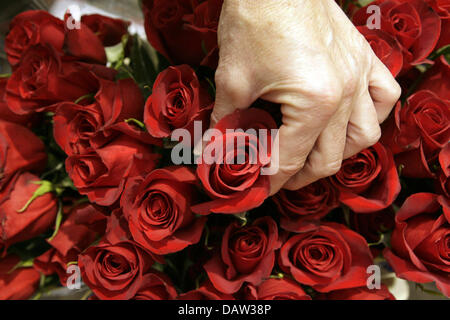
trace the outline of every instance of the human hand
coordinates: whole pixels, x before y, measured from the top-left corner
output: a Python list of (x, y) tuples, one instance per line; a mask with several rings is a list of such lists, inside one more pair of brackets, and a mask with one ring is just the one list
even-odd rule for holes
[(368, 43), (333, 0), (224, 0), (218, 31), (220, 58), (216, 78), (216, 102), (211, 119), (212, 126), (224, 116), (236, 109), (248, 108), (258, 97), (281, 105), (282, 125), (279, 131), (279, 172), (271, 177), (271, 195), (281, 188), (296, 190), (322, 178), (335, 174), (340, 168), (343, 160), (376, 143), (381, 135), (379, 124), (386, 119), (401, 93), (400, 87), (389, 71), (376, 56)]

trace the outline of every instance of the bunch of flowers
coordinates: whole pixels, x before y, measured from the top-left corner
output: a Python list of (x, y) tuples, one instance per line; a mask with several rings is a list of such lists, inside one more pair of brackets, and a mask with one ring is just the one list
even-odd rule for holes
[[(208, 140), (203, 139), (214, 104), (214, 75), (218, 60), (217, 27), (223, 0), (142, 0), (148, 43), (128, 33), (128, 22), (99, 15), (84, 15), (75, 27), (68, 12), (63, 21), (43, 11), (27, 11), (13, 18), (4, 47), (13, 72), (0, 78), (0, 299), (39, 298), (42, 294), (62, 286), (77, 288), (80, 280), (90, 288), (85, 298), (99, 299), (395, 299), (386, 286), (368, 286), (369, 267), (384, 262), (401, 278), (418, 283), (434, 282), (443, 295), (450, 297), (450, 25), (450, 0), (376, 0), (363, 7), (359, 1), (338, 1), (381, 59), (403, 87), (403, 95), (383, 127), (381, 142), (344, 161), (340, 172), (296, 191), (282, 190), (270, 198), (269, 176), (262, 173), (270, 167), (272, 134), (264, 138), (256, 133), (265, 128), (270, 133), (280, 125), (280, 107), (258, 99), (248, 110), (237, 111), (218, 122)], [(381, 10), (380, 29), (369, 29), (367, 6), (376, 4)]]

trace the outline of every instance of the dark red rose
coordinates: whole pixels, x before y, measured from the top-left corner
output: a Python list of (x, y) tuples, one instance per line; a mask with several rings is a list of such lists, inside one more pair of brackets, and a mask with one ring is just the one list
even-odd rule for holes
[(235, 293), (241, 288), (244, 283), (249, 283), (257, 286), (266, 278), (270, 277), (275, 261), (275, 252), (281, 245), (278, 236), (277, 224), (269, 217), (264, 217), (256, 220), (251, 225), (242, 227), (237, 223), (233, 223), (226, 228), (223, 238), (220, 252), (217, 252), (212, 259), (207, 262), (204, 266), (210, 280), (216, 289), (224, 293), (229, 294)]
[(448, 143), (442, 150), (440, 153), (439, 158), (439, 162), (441, 167), (441, 171), (439, 179), (441, 192), (442, 191), (449, 199), (450, 197), (450, 147), (450, 143)]
[(88, 15), (83, 15), (81, 18), (81, 23), (82, 23), (89, 27), (90, 30), (95, 33), (105, 47), (113, 46), (119, 43), (124, 35), (128, 34), (128, 29), (130, 22), (98, 14), (92, 14)]
[(43, 45), (51, 45), (57, 52), (62, 52), (64, 41), (64, 22), (45, 11), (35, 10), (37, 11), (26, 11), (19, 14), (11, 21), (8, 34), (5, 40), (5, 51), (7, 55), (9, 63), (14, 67), (18, 65), (24, 52), (25, 52), (32, 46), (40, 44)]
[(207, 280), (197, 289), (189, 291), (185, 293), (179, 295), (177, 299), (180, 300), (234, 300), (233, 296), (229, 294), (225, 294), (219, 291), (213, 286), (209, 280)]
[(128, 178), (149, 172), (155, 168), (159, 155), (152, 152), (152, 147), (125, 135), (121, 135), (106, 145), (91, 152), (86, 154), (69, 156), (66, 160), (66, 170), (73, 181), (75, 186), (81, 194), (87, 195), (90, 201), (100, 205), (106, 206), (114, 204), (119, 198), (124, 188), (125, 183)]
[(83, 105), (82, 101), (78, 104), (70, 102), (65, 102), (58, 104), (54, 118), (54, 136), (57, 143), (68, 155), (88, 153), (94, 149), (101, 147), (106, 143), (110, 141), (121, 132), (147, 143), (156, 143), (156, 139), (152, 138), (136, 128), (125, 122), (125, 120), (133, 118), (141, 121), (144, 104), (142, 95), (138, 87), (133, 80), (129, 79), (119, 80), (116, 82), (105, 79), (98, 78), (99, 88), (92, 103), (87, 101)]
[(64, 19), (65, 33), (64, 52), (80, 60), (91, 63), (106, 64), (107, 60), (106, 53), (100, 39), (88, 26), (81, 22), (80, 22), (78, 27), (75, 28), (70, 26), (73, 21), (70, 13), (66, 13)]
[(391, 152), (380, 143), (378, 143), (373, 146), (348, 159), (344, 160), (341, 169), (336, 175), (331, 178), (331, 181), (339, 191), (339, 200), (357, 213), (365, 213), (379, 211), (386, 208), (391, 205), (399, 193), (401, 188), (397, 170)]
[(217, 41), (216, 37), (218, 20), (220, 14), (222, 1), (214, 0), (209, 0), (199, 3), (197, 1), (181, 0), (144, 0), (143, 6), (145, 21), (145, 28), (148, 40), (152, 46), (169, 60), (173, 64), (180, 64), (184, 63), (192, 65), (206, 64), (210, 64), (210, 58), (214, 53), (217, 46)]
[(38, 289), (40, 276), (39, 272), (32, 268), (19, 268), (13, 271), (13, 269), (20, 261), (20, 257), (11, 254), (0, 260), (0, 300), (25, 300), (31, 297), (36, 290)]
[[(197, 167), (197, 174), (205, 190), (212, 200), (208, 202), (195, 205), (192, 210), (198, 214), (219, 213), (237, 213), (246, 211), (260, 206), (269, 195), (270, 188), (269, 175), (260, 174), (263, 168), (268, 168), (270, 161), (271, 152), (270, 143), (272, 139), (270, 129), (278, 128), (269, 113), (262, 110), (252, 108), (244, 110), (238, 110), (219, 121), (215, 128), (221, 135), (216, 137), (212, 142), (208, 143), (203, 152), (201, 160)], [(258, 129), (265, 130), (267, 139), (258, 136)], [(226, 132), (227, 129), (240, 129), (240, 131)], [(252, 133), (249, 129), (254, 129)]]
[(0, 120), (2, 120), (19, 124), (30, 127), (34, 119), (29, 115), (18, 115), (12, 112), (9, 108), (6, 102), (6, 89), (7, 83), (9, 78), (4, 77), (0, 77)]
[[(376, 5), (380, 7), (381, 11), (380, 19), (381, 21), (381, 31), (382, 31), (394, 37), (400, 45), (403, 52), (403, 71), (406, 71), (413, 66), (421, 64), (428, 61), (428, 57), (434, 49), (439, 39), (441, 32), (441, 21), (439, 15), (429, 7), (425, 1), (421, 0), (379, 0), (371, 2), (369, 5)], [(367, 12), (367, 5), (354, 14), (353, 21), (357, 26), (362, 26), (366, 24), (371, 14)]]
[(301, 189), (295, 191), (281, 190), (272, 198), (276, 205), (281, 217), (280, 226), (285, 230), (294, 232), (299, 228), (312, 223), (313, 224), (327, 215), (330, 211), (338, 206), (338, 194), (335, 188), (326, 179), (322, 179)]
[(311, 297), (306, 294), (301, 286), (297, 283), (290, 279), (284, 278), (282, 279), (268, 279), (262, 282), (259, 286), (255, 287), (251, 285), (247, 286), (244, 298), (247, 300), (311, 300)]
[(12, 74), (7, 85), (6, 101), (11, 111), (17, 114), (27, 114), (38, 111), (39, 112), (47, 109), (51, 111), (56, 103), (63, 101), (74, 101), (83, 96), (97, 91), (97, 81), (89, 68), (84, 65), (77, 62), (73, 62), (62, 60), (53, 48), (41, 46), (33, 46), (24, 53), (21, 64)]
[(402, 106), (398, 103), (392, 116), (385, 124), (383, 130), (382, 142), (391, 149), (394, 154), (397, 165), (402, 167), (402, 175), (408, 177), (423, 178), (434, 177), (434, 173), (430, 169), (429, 164), (434, 162), (437, 158), (440, 151), (450, 140), (450, 100), (444, 100), (431, 91), (423, 90), (417, 92), (409, 97), (406, 103)]
[(450, 297), (450, 280), (449, 276), (450, 268), (450, 208), (448, 200), (442, 196), (426, 193), (418, 193), (411, 196), (407, 199), (396, 215), (396, 227), (391, 237), (391, 248), (386, 248), (383, 253), (385, 257), (396, 273), (398, 277), (420, 283), (435, 282), (439, 290), (448, 297)]
[(450, 2), (447, 0), (425, 0), (441, 18), (442, 25), (441, 27), (442, 33), (441, 31), (441, 36), (436, 47), (436, 48), (440, 48), (446, 45), (450, 44)]
[(394, 296), (391, 294), (386, 286), (382, 284), (380, 289), (370, 289), (366, 286), (358, 288), (346, 289), (333, 291), (328, 293), (322, 294), (317, 298), (320, 300), (396, 300)]
[(199, 241), (206, 221), (206, 217), (196, 218), (190, 207), (198, 198), (198, 192), (196, 188), (196, 176), (188, 167), (170, 167), (154, 170), (146, 176), (139, 176), (131, 179), (127, 182), (124, 193), (121, 199), (121, 206), (129, 224), (129, 228), (134, 240), (139, 243), (145, 248), (157, 254), (162, 255), (177, 252)]
[(358, 29), (364, 36), (370, 44), (372, 49), (377, 56), (386, 66), (390, 71), (395, 78), (398, 75), (402, 69), (403, 65), (403, 54), (401, 49), (395, 38), (387, 33), (377, 29), (370, 29), (366, 26), (359, 26)]
[(105, 218), (104, 214), (96, 206), (89, 204), (81, 204), (72, 209), (65, 221), (61, 225), (55, 237), (48, 241), (52, 248), (40, 256), (34, 259), (34, 265), (36, 269), (46, 275), (57, 273), (62, 285), (66, 287), (67, 279), (71, 275), (67, 273), (67, 264), (78, 260), (78, 255), (95, 241), (99, 234), (88, 225), (80, 224), (79, 222), (80, 216), (87, 215), (94, 217), (101, 217)]
[(30, 173), (23, 173), (10, 181), (0, 192), (0, 247), (4, 247), (5, 251), (9, 245), (31, 239), (41, 234), (51, 228), (54, 224), (58, 207), (55, 197), (51, 192), (34, 199), (28, 206), (27, 203), (39, 186), (36, 182), (40, 182), (38, 177)]
[(80, 267), (82, 279), (89, 287), (97, 298), (104, 300), (128, 300), (133, 298), (147, 281), (155, 282), (153, 278), (148, 279), (148, 274), (153, 273), (151, 267), (156, 260), (161, 263), (165, 262), (160, 258), (150, 253), (132, 240), (121, 210), (118, 209), (113, 211), (109, 218), (105, 236), (99, 244), (88, 248), (78, 257), (78, 264)]
[(283, 270), (287, 273), (292, 275), (296, 281), (302, 284), (310, 286), (315, 290), (321, 292), (326, 292), (343, 289), (360, 287), (366, 285), (367, 275), (366, 268), (374, 262), (367, 243), (363, 237), (357, 233), (340, 224), (329, 222), (325, 222), (313, 230), (308, 229), (304, 232), (291, 236), (284, 244), (280, 250), (279, 263)]
[(427, 72), (425, 77), (419, 87), (419, 90), (428, 90), (434, 93), (440, 98), (444, 100), (450, 100), (450, 82), (446, 79), (450, 79), (450, 65), (443, 54), (438, 60), (437, 58), (435, 65)]
[(131, 299), (136, 300), (172, 300), (176, 299), (177, 293), (170, 280), (166, 275), (156, 271), (152, 271), (144, 275), (141, 286), (134, 297)]
[(206, 88), (201, 85), (193, 69), (187, 65), (171, 66), (159, 74), (153, 86), (152, 94), (148, 99), (145, 105), (144, 116), (144, 121), (149, 132), (153, 136), (159, 138), (165, 138), (170, 136), (173, 130), (181, 128), (189, 130), (193, 137), (194, 121), (201, 121), (204, 131), (208, 128), (210, 115), (213, 105), (212, 100)]
[(45, 168), (47, 159), (43, 142), (32, 132), (28, 129), (17, 124), (12, 123), (0, 120), (0, 191), (3, 187), (18, 171), (29, 171), (39, 173)]

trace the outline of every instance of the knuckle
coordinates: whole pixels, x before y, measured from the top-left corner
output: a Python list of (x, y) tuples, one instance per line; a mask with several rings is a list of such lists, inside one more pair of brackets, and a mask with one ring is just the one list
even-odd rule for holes
[(279, 171), (282, 175), (289, 176), (293, 176), (297, 173), (303, 168), (304, 164), (304, 163), (299, 162), (301, 163), (288, 164), (280, 166)]
[(368, 130), (364, 130), (361, 137), (360, 138), (361, 144), (360, 142), (361, 150), (362, 150), (372, 146), (378, 142), (381, 137), (381, 129), (379, 125), (378, 125)]
[(388, 97), (392, 104), (393, 105), (399, 100), (402, 91), (400, 86), (397, 81), (394, 80), (393, 85), (387, 88), (388, 92)]
[(340, 160), (336, 160), (328, 162), (322, 166), (319, 167), (315, 170), (317, 178), (319, 179), (335, 175), (341, 168), (342, 163), (342, 159), (338, 159)]

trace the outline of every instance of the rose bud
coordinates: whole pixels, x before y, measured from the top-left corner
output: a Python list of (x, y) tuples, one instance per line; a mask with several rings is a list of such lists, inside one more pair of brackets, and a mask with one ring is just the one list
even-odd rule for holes
[(399, 193), (401, 188), (397, 170), (392, 155), (389, 150), (379, 143), (373, 146), (348, 159), (344, 160), (340, 171), (334, 176), (330, 180), (339, 191), (339, 201), (349, 207), (355, 212), (360, 213), (365, 213), (379, 211), (386, 208), (391, 205)]
[(79, 216), (88, 214), (93, 217), (98, 216), (105, 218), (104, 214), (95, 206), (91, 204), (81, 204), (72, 209), (65, 221), (61, 225), (58, 231), (54, 237), (47, 242), (53, 247), (40, 256), (34, 259), (34, 267), (39, 271), (46, 275), (57, 273), (62, 285), (66, 286), (67, 280), (70, 275), (67, 271), (68, 264), (78, 260), (78, 255), (93, 243), (99, 235), (99, 234), (92, 229), (88, 225), (78, 224)]
[(214, 288), (214, 287), (208, 279), (197, 289), (193, 290), (183, 293), (178, 296), (177, 300), (234, 300), (234, 297), (231, 295), (223, 293)]
[(15, 113), (20, 115), (44, 111), (54, 111), (56, 103), (63, 101), (75, 101), (79, 98), (91, 93), (97, 89), (97, 82), (93, 73), (93, 69), (77, 62), (62, 60), (53, 48), (39, 45), (31, 47), (24, 53), (21, 64), (12, 74), (7, 84), (6, 101), (10, 109)]
[(159, 155), (152, 152), (151, 147), (125, 135), (121, 135), (106, 145), (91, 152), (86, 154), (69, 156), (66, 160), (66, 169), (79, 193), (87, 196), (91, 202), (104, 206), (108, 206), (114, 204), (119, 198), (124, 188), (126, 180), (131, 177), (147, 173), (151, 171), (155, 168)]
[(249, 284), (245, 289), (244, 299), (247, 300), (311, 300), (311, 297), (306, 294), (301, 286), (293, 280), (285, 278), (280, 279), (268, 279), (261, 283), (259, 286), (255, 287)]
[(357, 233), (340, 224), (329, 222), (325, 222), (314, 229), (300, 230), (301, 233), (295, 234), (288, 239), (280, 249), (279, 260), (279, 264), (285, 273), (292, 275), (297, 282), (311, 287), (315, 290), (321, 292), (327, 292), (335, 290), (359, 287), (366, 285), (367, 277), (366, 268), (374, 262), (367, 243), (363, 237)]
[[(193, 211), (199, 214), (220, 213), (231, 214), (243, 212), (260, 206), (269, 195), (270, 189), (269, 176), (261, 174), (262, 170), (268, 168), (270, 162), (272, 137), (270, 131), (277, 128), (275, 123), (270, 114), (262, 110), (252, 108), (244, 110), (237, 110), (233, 113), (225, 117), (217, 123), (215, 129), (222, 134), (208, 144), (203, 152), (201, 162), (197, 167), (197, 174), (207, 194), (211, 197), (211, 201), (193, 206)], [(266, 136), (267, 140), (262, 137), (258, 138), (258, 129), (270, 132)], [(226, 129), (242, 129), (231, 133)], [(247, 129), (254, 129), (253, 133)]]
[(417, 92), (409, 97), (403, 107), (399, 102), (396, 107), (393, 116), (385, 123), (381, 140), (382, 143), (390, 148), (394, 154), (397, 165), (402, 167), (402, 176), (417, 178), (430, 178), (434, 177), (434, 172), (432, 172), (429, 164), (436, 161), (440, 151), (450, 141), (450, 100), (444, 100), (431, 91), (425, 90)]
[(28, 129), (17, 124), (12, 123), (0, 120), (0, 192), (4, 186), (18, 171), (29, 171), (39, 173), (45, 168), (47, 159), (43, 142), (32, 132)]
[(81, 23), (82, 23), (89, 27), (90, 30), (95, 33), (105, 47), (113, 46), (119, 43), (124, 35), (128, 34), (128, 29), (130, 22), (98, 14), (82, 15), (81, 18)]
[(130, 231), (134, 240), (147, 249), (157, 254), (162, 255), (177, 252), (199, 241), (206, 221), (206, 217), (196, 218), (190, 207), (198, 197), (196, 186), (197, 180), (195, 175), (188, 167), (168, 167), (161, 169), (157, 169), (145, 176), (139, 176), (129, 179), (126, 185), (124, 193), (121, 199), (121, 206), (129, 224)]
[(428, 62), (428, 57), (434, 49), (439, 39), (441, 32), (441, 23), (439, 15), (429, 7), (425, 1), (421, 0), (406, 1), (402, 0), (376, 0), (356, 12), (352, 20), (356, 26), (361, 26), (366, 25), (371, 15), (371, 11), (366, 10), (368, 6), (375, 5), (380, 8), (380, 30), (390, 35), (396, 39), (402, 50), (403, 54), (403, 72), (409, 70), (413, 66)]
[(102, 146), (113, 139), (120, 132), (124, 133), (141, 141), (150, 144), (154, 144), (158, 142), (143, 131), (134, 128), (124, 121), (131, 119), (141, 120), (144, 104), (143, 97), (138, 87), (132, 79), (123, 79), (116, 82), (101, 78), (97, 78), (99, 90), (96, 94), (92, 103), (86, 101), (85, 104), (78, 104), (70, 102), (62, 102), (57, 106), (54, 118), (54, 134), (55, 140), (62, 149), (69, 155), (87, 153)]
[(258, 286), (262, 281), (270, 276), (275, 262), (275, 251), (281, 246), (278, 236), (277, 224), (269, 217), (264, 217), (256, 220), (249, 226), (242, 227), (236, 222), (229, 225), (224, 233), (220, 252), (217, 252), (204, 266), (210, 280), (216, 289), (227, 294), (232, 294), (238, 291), (244, 283), (248, 283)]
[(25, 300), (31, 297), (36, 290), (38, 289), (40, 276), (39, 272), (32, 268), (20, 268), (14, 269), (20, 262), (20, 257), (11, 254), (0, 260), (0, 300)]
[(9, 28), (9, 32), (5, 40), (5, 51), (7, 55), (9, 63), (15, 68), (19, 63), (23, 54), (32, 46), (40, 44), (43, 45), (51, 45), (57, 52), (62, 52), (64, 41), (64, 22), (45, 11), (37, 10), (33, 10), (20, 13), (11, 21)]
[(0, 192), (0, 202), (1, 206), (0, 215), (0, 247), (4, 246), (4, 251), (11, 245), (20, 242), (31, 239), (41, 234), (51, 228), (54, 224), (58, 207), (55, 197), (52, 193), (46, 193), (34, 199), (32, 198), (36, 190), (41, 186), (36, 183), (40, 182), (39, 177), (27, 172), (19, 175), (10, 181)]
[(281, 190), (276, 194), (272, 198), (281, 216), (280, 225), (285, 230), (294, 232), (299, 228), (306, 225), (315, 223), (319, 220), (324, 217), (332, 210), (338, 206), (338, 193), (334, 186), (329, 183), (327, 179), (322, 179), (296, 191)]
[(170, 280), (166, 275), (156, 271), (152, 271), (149, 273), (145, 274), (140, 287), (135, 295), (131, 300), (173, 300), (177, 298), (177, 293)]
[(420, 283), (435, 282), (438, 289), (446, 296), (450, 298), (450, 279), (449, 275), (450, 269), (450, 208), (448, 200), (444, 197), (428, 193), (417, 193), (409, 197), (404, 203), (396, 215), (396, 226), (391, 237), (391, 248), (386, 248), (383, 253), (384, 256), (396, 273), (398, 277)]
[(208, 0), (200, 3), (185, 1), (169, 0), (144, 0), (143, 7), (145, 21), (144, 24), (146, 33), (148, 40), (153, 47), (173, 64), (210, 65), (210, 58), (215, 52), (217, 39), (215, 35), (217, 31), (218, 20), (221, 10), (222, 1), (212, 0)]
[(194, 121), (201, 121), (203, 129), (206, 130), (209, 124), (209, 119), (213, 105), (212, 100), (206, 88), (201, 85), (193, 69), (187, 65), (171, 66), (159, 74), (153, 86), (152, 94), (148, 99), (145, 105), (144, 116), (144, 122), (148, 131), (153, 137), (160, 138), (165, 138), (170, 136), (175, 129), (184, 129), (188, 130), (193, 138)]
[(403, 65), (403, 54), (401, 49), (395, 38), (387, 33), (380, 30), (374, 29), (370, 29), (366, 26), (359, 26), (358, 29), (363, 36), (364, 36), (371, 46), (372, 49), (377, 56), (386, 66), (390, 71), (395, 78), (398, 75), (402, 69)]
[(394, 296), (390, 293), (387, 287), (383, 283), (380, 289), (370, 289), (366, 286), (358, 288), (354, 288), (348, 289), (338, 290), (327, 293), (320, 294), (318, 297), (318, 300), (396, 300)]

